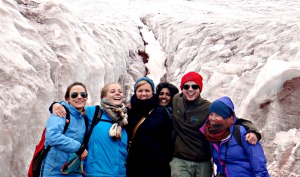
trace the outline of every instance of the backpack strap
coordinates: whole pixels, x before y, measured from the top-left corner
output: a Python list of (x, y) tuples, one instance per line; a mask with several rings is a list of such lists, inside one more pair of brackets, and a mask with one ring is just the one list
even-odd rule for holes
[(62, 105), (65, 109), (66, 113), (66, 119), (69, 121), (66, 121), (66, 123), (64, 127), (63, 133), (64, 135), (67, 130), (70, 122), (70, 112), (66, 106)]
[(241, 140), (240, 125), (235, 124), (234, 126), (233, 135), (239, 145), (239, 146), (243, 147), (242, 144)]
[(237, 125), (241, 125), (246, 129), (247, 133), (251, 133), (249, 132), (255, 133), (255, 134), (258, 139), (258, 141), (261, 140), (261, 134), (260, 134), (258, 129), (255, 127), (254, 127), (253, 123), (249, 120), (241, 118), (237, 118), (236, 122), (234, 123)]
[(97, 105), (95, 111), (94, 115), (90, 129), (84, 139), (84, 145), (87, 147), (88, 142), (93, 130), (93, 129), (98, 123), (101, 119), (102, 115), (102, 111), (103, 112), (100, 107), (101, 106)]
[[(66, 121), (66, 123), (64, 127), (63, 133), (64, 135), (67, 130), (70, 122), (70, 112), (66, 106), (62, 105), (65, 109), (66, 113), (66, 119), (69, 121)], [(45, 150), (45, 154), (46, 153), (50, 150), (51, 146), (48, 145)], [(43, 134), (45, 134), (46, 128), (45, 128), (42, 136), (46, 136)]]

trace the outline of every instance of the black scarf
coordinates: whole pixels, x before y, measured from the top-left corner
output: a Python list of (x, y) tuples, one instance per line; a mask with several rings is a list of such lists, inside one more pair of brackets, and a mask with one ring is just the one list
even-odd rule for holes
[(131, 99), (131, 104), (132, 108), (136, 113), (138, 116), (139, 117), (144, 117), (148, 116), (149, 112), (158, 106), (157, 100), (153, 97), (149, 98), (151, 99), (141, 100), (136, 97), (136, 94), (134, 94)]

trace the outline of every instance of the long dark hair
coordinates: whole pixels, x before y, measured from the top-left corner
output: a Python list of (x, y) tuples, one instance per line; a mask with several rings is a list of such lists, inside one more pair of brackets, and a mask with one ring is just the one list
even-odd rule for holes
[(70, 92), (71, 88), (77, 85), (78, 85), (82, 86), (85, 90), (86, 93), (87, 91), (86, 87), (83, 83), (79, 82), (75, 82), (73, 83), (67, 87), (65, 94), (65, 100), (67, 100), (69, 98), (70, 94)]
[(168, 82), (165, 82), (158, 84), (156, 88), (156, 96), (155, 96), (158, 101), (159, 94), (162, 89), (165, 88), (169, 89), (171, 98), (170, 102), (168, 106), (171, 106), (172, 100), (175, 94), (179, 93), (179, 89), (174, 85)]

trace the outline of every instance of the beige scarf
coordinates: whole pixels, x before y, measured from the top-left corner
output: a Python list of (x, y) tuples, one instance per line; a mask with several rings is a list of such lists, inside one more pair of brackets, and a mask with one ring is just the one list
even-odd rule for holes
[(101, 106), (112, 120), (114, 123), (112, 126), (109, 131), (109, 135), (114, 139), (121, 139), (121, 135), (122, 127), (127, 125), (128, 124), (127, 115), (127, 110), (125, 104), (122, 103), (120, 106), (113, 105), (108, 99), (105, 98), (101, 100)]

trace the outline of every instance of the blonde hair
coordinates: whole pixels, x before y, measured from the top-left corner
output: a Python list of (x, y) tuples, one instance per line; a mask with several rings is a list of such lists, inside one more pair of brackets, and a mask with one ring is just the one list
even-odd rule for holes
[(102, 88), (100, 92), (101, 96), (100, 97), (101, 99), (105, 97), (106, 96), (110, 85), (115, 84), (119, 85), (121, 88), (123, 92), (123, 88), (119, 83), (115, 82), (111, 82), (106, 84), (102, 87)]
[(136, 85), (136, 90), (141, 86), (147, 84), (148, 83), (149, 84), (147, 81), (143, 80), (139, 81)]

